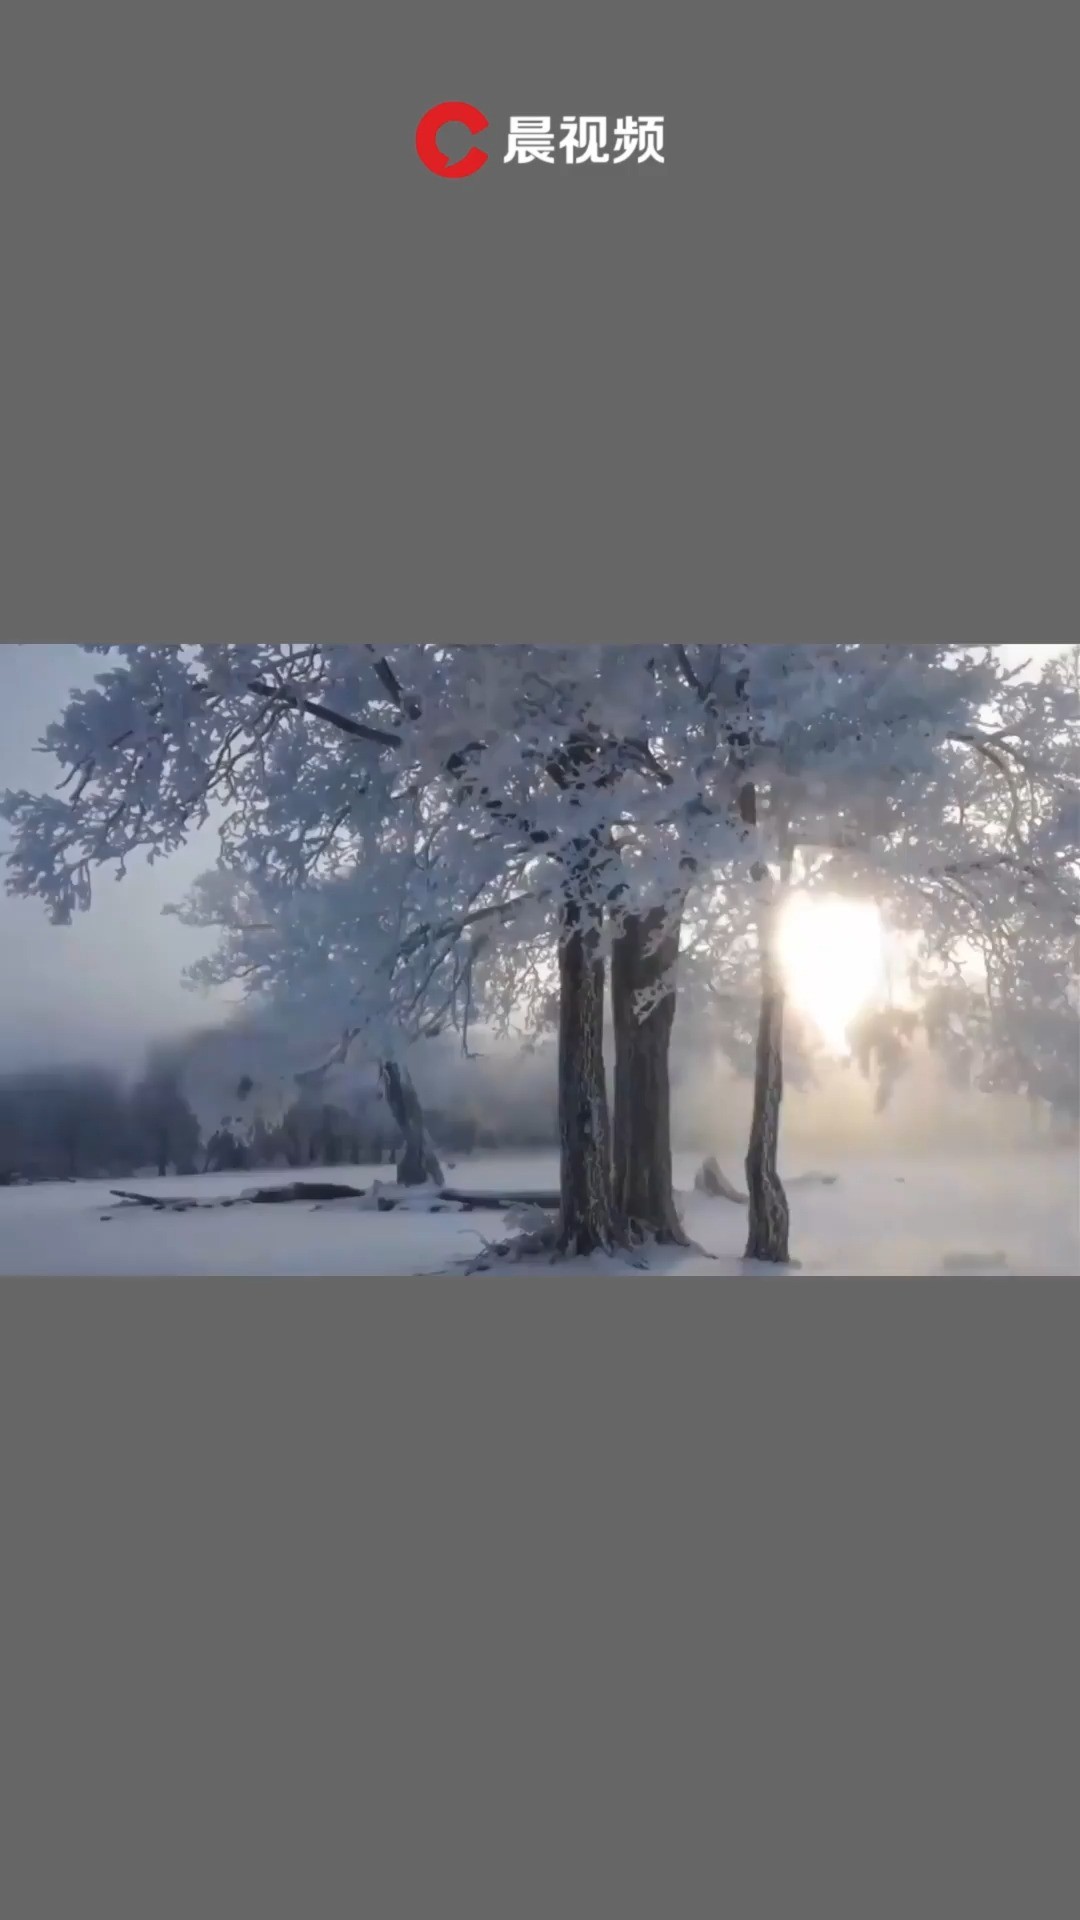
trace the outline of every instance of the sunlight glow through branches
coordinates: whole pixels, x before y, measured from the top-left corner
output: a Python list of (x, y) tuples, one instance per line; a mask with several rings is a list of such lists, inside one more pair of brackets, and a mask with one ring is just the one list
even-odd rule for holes
[(825, 1046), (841, 1058), (849, 1055), (848, 1029), (862, 1009), (886, 996), (888, 986), (883, 925), (878, 908), (871, 902), (795, 893), (785, 909), (780, 936), (781, 956), (792, 1005), (815, 1025)]

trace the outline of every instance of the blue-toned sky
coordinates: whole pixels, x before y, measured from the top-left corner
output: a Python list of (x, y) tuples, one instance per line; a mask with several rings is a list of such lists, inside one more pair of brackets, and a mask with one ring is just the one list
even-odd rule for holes
[[(206, 936), (161, 915), (164, 904), (182, 897), (195, 874), (214, 862), (216, 843), (213, 831), (205, 831), (195, 844), (151, 868), (137, 859), (121, 884), (104, 874), (96, 881), (94, 905), (68, 928), (53, 928), (39, 903), (0, 895), (0, 1070), (58, 1060), (111, 1058), (124, 1068), (137, 1066), (148, 1040), (206, 1022), (221, 1006), (181, 986), (182, 969), (204, 951)], [(50, 757), (34, 751), (46, 726), (60, 715), (71, 687), (88, 685), (104, 662), (73, 645), (56, 644), (0, 645), (0, 787), (41, 789), (56, 783), (60, 771)], [(1033, 651), (1016, 646), (1004, 650), (1018, 659)]]

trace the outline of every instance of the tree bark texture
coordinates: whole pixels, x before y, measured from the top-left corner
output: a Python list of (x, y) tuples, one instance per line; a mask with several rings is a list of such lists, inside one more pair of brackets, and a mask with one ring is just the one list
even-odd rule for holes
[[(640, 916), (627, 916), (612, 949), (612, 997), (616, 1048), (613, 1147), (613, 1200), (617, 1215), (625, 1222), (630, 1238), (683, 1246), (688, 1244), (675, 1204), (672, 1177), (669, 1053), (676, 1006), (675, 975), (679, 944), (679, 925), (666, 925), (662, 907)], [(637, 995), (667, 977), (670, 988), (642, 1019), (637, 1013)]]
[(421, 1104), (411, 1076), (402, 1064), (386, 1060), (380, 1067), (380, 1077), (387, 1103), (403, 1137), (403, 1145), (397, 1161), (397, 1180), (400, 1185), (417, 1186), (432, 1183), (442, 1187), (444, 1178), (439, 1161), (426, 1130)]
[[(786, 827), (781, 823), (781, 882), (779, 894), (773, 891), (767, 864), (757, 859), (750, 870), (759, 894), (758, 925), (761, 996), (755, 1067), (753, 1118), (745, 1168), (749, 1200), (749, 1230), (746, 1258), (778, 1264), (788, 1264), (790, 1220), (787, 1198), (778, 1171), (779, 1126), (783, 1092), (783, 1033), (786, 996), (779, 952), (779, 912), (790, 879), (791, 854)], [(759, 818), (757, 785), (752, 779), (745, 782), (738, 795), (739, 816), (745, 830), (755, 832)], [(737, 736), (738, 754), (748, 754), (752, 737), (749, 731)]]
[(610, 1125), (603, 1051), (604, 966), (600, 948), (600, 918), (597, 911), (570, 898), (564, 904), (559, 956), (560, 984), (558, 1090), (560, 1141), (560, 1212), (558, 1250), (579, 1256), (613, 1248), (618, 1238), (612, 1194)]
[(749, 1200), (749, 1233), (746, 1258), (780, 1264), (788, 1264), (790, 1219), (787, 1198), (777, 1170), (780, 1116), (783, 1091), (783, 1030), (786, 999), (777, 950), (775, 909), (766, 907), (761, 920), (761, 1000), (757, 1043), (753, 1115), (749, 1146), (745, 1167)]

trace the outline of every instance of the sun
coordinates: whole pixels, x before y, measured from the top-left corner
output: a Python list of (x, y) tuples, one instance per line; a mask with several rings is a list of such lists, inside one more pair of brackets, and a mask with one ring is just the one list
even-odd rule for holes
[(884, 996), (887, 984), (884, 929), (878, 908), (872, 903), (835, 897), (795, 894), (788, 903), (783, 914), (780, 937), (781, 958), (791, 1005), (815, 1025), (825, 1046), (843, 1058), (849, 1055), (848, 1029), (860, 1010)]

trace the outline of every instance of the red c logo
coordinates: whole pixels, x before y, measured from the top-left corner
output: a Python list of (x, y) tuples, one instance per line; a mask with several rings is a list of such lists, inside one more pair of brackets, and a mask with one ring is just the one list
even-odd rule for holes
[(489, 124), (484, 115), (468, 103), (453, 101), (442, 103), (431, 109), (422, 117), (416, 131), (416, 147), (420, 159), (430, 171), (445, 178), (462, 178), (474, 173), (486, 163), (490, 155), (475, 145), (457, 162), (451, 164), (437, 143), (437, 135), (446, 124), (458, 123), (474, 134), (486, 129)]

